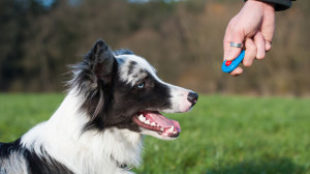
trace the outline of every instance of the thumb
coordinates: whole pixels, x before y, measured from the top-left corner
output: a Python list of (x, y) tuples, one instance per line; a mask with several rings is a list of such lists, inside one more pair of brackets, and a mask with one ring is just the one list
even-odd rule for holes
[(244, 35), (241, 29), (239, 30), (234, 28), (233, 30), (232, 27), (228, 27), (225, 33), (224, 42), (223, 40), (224, 52), (224, 59), (228, 60), (232, 60), (236, 58), (240, 53), (242, 49), (242, 48), (233, 47), (231, 46), (231, 42), (238, 44), (240, 43), (243, 44), (245, 36)]

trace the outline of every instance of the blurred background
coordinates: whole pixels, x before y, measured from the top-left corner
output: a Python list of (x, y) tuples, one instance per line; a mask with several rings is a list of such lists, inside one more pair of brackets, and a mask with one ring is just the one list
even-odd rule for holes
[(0, 0), (0, 92), (56, 92), (64, 90), (64, 82), (71, 77), (66, 74), (69, 70), (67, 65), (77, 63), (90, 48), (97, 39), (101, 38), (107, 41), (113, 49), (127, 48), (144, 57), (152, 63), (158, 70), (160, 77), (167, 81), (196, 90), (202, 93), (220, 93), (254, 95), (310, 96), (310, 53), (309, 49), (310, 37), (310, 1), (297, 1), (290, 10), (277, 13), (277, 27), (272, 49), (264, 61), (256, 61), (253, 67), (247, 69), (243, 75), (235, 78), (223, 73), (220, 68), (222, 61), (222, 42), (225, 28), (231, 17), (239, 11), (244, 1), (218, 0), (193, 0), (189, 1), (155, 0), (56, 0)]
[(263, 61), (257, 61), (239, 77), (232, 77), (221, 71), (222, 57), (222, 41), (227, 23), (239, 11), (243, 4), (243, 0), (92, 0), (0, 0), (0, 142), (7, 142), (15, 140), (36, 124), (49, 118), (64, 98), (65, 83), (71, 77), (68, 65), (79, 63), (98, 38), (102, 38), (114, 49), (127, 48), (144, 57), (156, 67), (160, 77), (166, 81), (200, 92), (199, 101), (192, 112), (167, 116), (179, 121), (183, 131), (177, 140), (168, 142), (149, 137), (145, 137), (145, 146), (142, 165), (133, 171), (145, 174), (304, 174), (310, 174), (310, 135), (310, 46), (310, 0), (297, 0), (291, 9), (277, 13), (277, 26), (272, 49)]

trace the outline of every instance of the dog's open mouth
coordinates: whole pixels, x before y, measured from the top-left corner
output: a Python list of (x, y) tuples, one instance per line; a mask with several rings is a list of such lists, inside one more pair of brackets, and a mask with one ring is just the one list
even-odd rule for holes
[(133, 117), (133, 121), (141, 127), (145, 129), (153, 131), (158, 133), (160, 136), (165, 137), (177, 137), (179, 134), (181, 130), (179, 123), (177, 121), (169, 119), (163, 116), (163, 115), (156, 111), (143, 111), (145, 112), (140, 112), (135, 116)]

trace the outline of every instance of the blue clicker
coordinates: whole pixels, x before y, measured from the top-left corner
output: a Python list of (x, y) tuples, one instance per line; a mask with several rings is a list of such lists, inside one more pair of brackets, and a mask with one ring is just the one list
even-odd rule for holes
[(235, 69), (237, 68), (244, 58), (245, 54), (245, 50), (242, 50), (238, 57), (233, 60), (230, 65), (227, 66), (226, 64), (226, 60), (223, 62), (222, 67), (222, 71), (226, 73), (230, 73), (231, 72)]

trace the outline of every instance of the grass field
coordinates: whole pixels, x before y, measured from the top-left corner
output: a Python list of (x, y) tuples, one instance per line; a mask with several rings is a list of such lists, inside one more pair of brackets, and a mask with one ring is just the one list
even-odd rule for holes
[[(182, 132), (178, 139), (174, 141), (164, 141), (149, 137), (145, 137), (144, 161), (141, 167), (134, 170), (138, 173), (147, 174), (310, 174), (310, 99), (278, 98), (264, 98), (225, 96), (201, 96), (197, 106), (190, 113), (174, 115), (168, 117), (176, 119), (180, 122), (182, 128)], [(0, 94), (0, 141), (10, 141), (15, 139), (21, 135), (31, 127), (37, 123), (48, 118), (58, 106), (64, 95), (56, 94)]]

